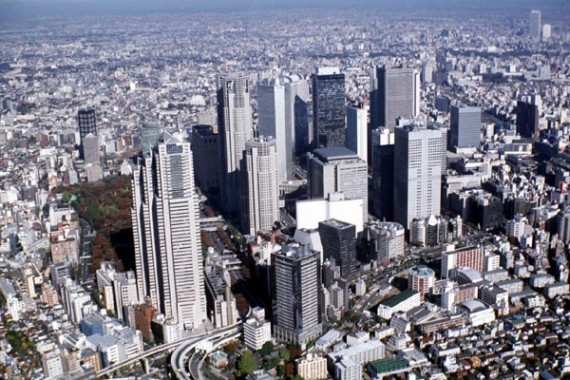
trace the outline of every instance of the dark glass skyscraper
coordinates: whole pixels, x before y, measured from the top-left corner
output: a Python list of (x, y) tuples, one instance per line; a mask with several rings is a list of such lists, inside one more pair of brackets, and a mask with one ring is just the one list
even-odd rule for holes
[(318, 72), (312, 76), (313, 85), (312, 94), (313, 98), (314, 142), (315, 147), (330, 147), (345, 146), (346, 138), (346, 124), (345, 119), (346, 115), (345, 100), (345, 76), (339, 72), (339, 68), (320, 68)]
[(516, 120), (517, 133), (526, 138), (531, 138), (538, 132), (539, 116), (539, 109), (538, 105), (529, 102), (523, 101), (518, 101), (516, 109), (517, 122)]
[(84, 157), (83, 150), (83, 140), (88, 134), (97, 135), (96, 118), (95, 110), (89, 106), (84, 108), (80, 108), (78, 112), (78, 125), (80, 136), (81, 141), (80, 148), (80, 155), (82, 159)]
[(330, 219), (319, 223), (319, 232), (323, 248), (323, 258), (334, 258), (335, 262), (341, 269), (341, 276), (345, 278), (351, 277), (354, 273), (356, 269), (356, 228), (353, 224), (347, 223), (334, 219)]
[(481, 140), (481, 109), (478, 107), (461, 107), (453, 105), (451, 109), (450, 136), (450, 148), (479, 147)]

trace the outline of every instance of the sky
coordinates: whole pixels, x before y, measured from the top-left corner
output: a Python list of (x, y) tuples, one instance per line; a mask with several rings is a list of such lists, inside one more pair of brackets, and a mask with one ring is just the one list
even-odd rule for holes
[(503, 10), (510, 9), (527, 10), (532, 8), (570, 12), (570, 0), (0, 0), (0, 19), (7, 20), (20, 17), (48, 16), (66, 14), (80, 14), (89, 13), (106, 14), (152, 12), (191, 11), (214, 12), (260, 10), (325, 8), (330, 9), (364, 9), (392, 11), (429, 10), (470, 10), (474, 9), (485, 10)]

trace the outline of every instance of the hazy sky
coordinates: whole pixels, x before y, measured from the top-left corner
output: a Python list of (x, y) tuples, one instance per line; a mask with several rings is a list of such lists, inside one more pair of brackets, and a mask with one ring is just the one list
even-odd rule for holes
[(182, 10), (193, 11), (234, 11), (297, 8), (320, 8), (353, 9), (398, 10), (402, 11), (411, 10), (456, 10), (482, 9), (486, 10), (499, 9), (513, 9), (524, 11), (532, 8), (570, 12), (570, 0), (0, 0), (0, 18), (9, 19), (20, 16), (38, 16), (77, 13), (102, 13), (137, 12), (170, 11)]

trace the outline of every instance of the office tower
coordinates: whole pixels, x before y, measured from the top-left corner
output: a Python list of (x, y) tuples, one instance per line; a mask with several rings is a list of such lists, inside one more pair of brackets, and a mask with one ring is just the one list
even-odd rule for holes
[(405, 229), (401, 224), (393, 222), (380, 222), (376, 221), (367, 223), (364, 230), (363, 237), (368, 246), (370, 259), (376, 260), (379, 265), (387, 265), (391, 260), (403, 257), (405, 250)]
[(189, 144), (179, 134), (165, 134), (162, 141), (148, 153), (144, 154), (138, 158), (133, 172), (132, 183), (133, 203), (132, 214), (137, 282), (139, 301), (149, 298), (154, 308), (176, 323), (187, 328), (194, 328), (200, 326), (206, 318), (206, 309), (199, 223), (199, 207), (197, 195), (195, 191), (192, 152)]
[(420, 114), (420, 79), (418, 70), (407, 68), (387, 68), (384, 66), (377, 68), (378, 106), (378, 119), (379, 125), (372, 125), (373, 130), (379, 127), (386, 127), (391, 130), (395, 129), (397, 118), (411, 118)]
[(526, 101), (517, 101), (516, 113), (517, 119), (516, 121), (517, 133), (521, 135), (521, 137), (527, 138), (531, 138), (536, 135), (539, 131), (539, 106), (530, 102)]
[(322, 334), (322, 307), (320, 294), (322, 286), (319, 252), (311, 250), (307, 246), (293, 245), (284, 245), (281, 252), (272, 253), (273, 279), (273, 288), (274, 292), (273, 305), (273, 333), (276, 338), (284, 341), (303, 345)]
[(531, 37), (538, 39), (540, 39), (541, 35), (541, 11), (537, 10), (532, 10), (530, 14), (530, 33)]
[(99, 141), (98, 136), (91, 133), (82, 138), (82, 145), (83, 149), (84, 161), (87, 164), (100, 164), (100, 157), (99, 153), (100, 153)]
[(326, 67), (328, 68), (319, 68), (318, 72), (312, 76), (313, 87), (312, 91), (313, 99), (313, 119), (314, 143), (315, 147), (345, 147), (346, 135), (345, 120), (346, 116), (345, 99), (345, 79), (344, 74), (340, 74), (339, 68)]
[(95, 109), (90, 107), (84, 107), (79, 109), (77, 118), (80, 137), (80, 157), (83, 158), (84, 157), (83, 150), (83, 139), (89, 134), (97, 135), (96, 116)]
[(191, 141), (193, 154), (195, 177), (197, 186), (204, 192), (210, 194), (217, 194), (220, 188), (220, 172), (219, 149), (219, 134), (214, 132), (212, 126), (208, 125), (194, 125), (192, 129)]
[(311, 128), (312, 124), (309, 117), (311, 96), (310, 91), (309, 81), (300, 75), (294, 74), (283, 77), (283, 81), (285, 86), (285, 105), (286, 109), (285, 116), (287, 131), (291, 131), (290, 136), (293, 146), (293, 155), (298, 156), (308, 151), (312, 146), (313, 133)]
[(247, 196), (247, 205), (245, 205), (241, 214), (242, 218), (242, 229), (251, 235), (255, 235), (259, 231), (270, 231), (276, 221), (279, 221), (279, 186), (277, 164), (278, 158), (276, 145), (276, 141), (271, 137), (259, 137), (246, 142), (244, 177), (245, 175), (247, 184), (244, 190)]
[(423, 218), (433, 215), (440, 215), (441, 197), (442, 158), (444, 150), (443, 145), (443, 132), (439, 129), (430, 129), (418, 126), (407, 126), (395, 129), (394, 168), (394, 220), (409, 229), (414, 218)]
[(368, 181), (367, 164), (362, 160), (353, 152), (344, 147), (336, 147), (332, 148), (324, 148), (316, 149), (313, 153), (308, 155), (309, 164), (308, 177), (309, 198), (313, 199), (318, 198), (327, 198), (331, 193), (340, 192), (344, 194), (344, 199), (349, 200), (362, 199), (363, 203), (363, 221), (366, 222), (368, 214)]
[(238, 316), (236, 300), (231, 291), (231, 280), (230, 275), (227, 269), (220, 266), (215, 263), (208, 263), (205, 267), (205, 276), (207, 308), (209, 319), (216, 328), (221, 328), (235, 323)]
[(461, 107), (454, 105), (451, 108), (450, 133), (450, 148), (479, 147), (481, 139), (481, 111), (480, 107)]
[(372, 141), (371, 146), (372, 150), (372, 163), (373, 173), (372, 182), (373, 192), (372, 196), (373, 208), (375, 215), (382, 220), (393, 220), (394, 180), (394, 133), (387, 128), (380, 128), (372, 132)]
[(285, 86), (280, 78), (276, 79), (266, 80), (260, 83), (257, 88), (258, 96), (258, 135), (268, 137), (272, 136), (277, 149), (279, 176), (279, 182), (285, 182), (292, 176), (293, 162), (293, 143), (292, 130), (293, 126), (291, 123), (287, 124), (286, 115), (286, 111), (291, 112), (291, 109), (286, 109), (285, 94)]
[(224, 193), (223, 202), (225, 209), (228, 213), (237, 213), (239, 204), (243, 201), (243, 194), (240, 190), (242, 178), (240, 174), (241, 162), (245, 148), (245, 143), (253, 137), (252, 111), (250, 103), (250, 85), (248, 77), (244, 75), (231, 75), (219, 78), (217, 95), (218, 105), (218, 125), (219, 129), (221, 170), (220, 185)]
[(324, 260), (334, 258), (336, 264), (341, 268), (341, 276), (344, 278), (349, 278), (354, 275), (357, 267), (356, 256), (356, 233), (354, 225), (334, 219), (330, 219), (319, 223), (319, 232), (323, 248), (323, 256)]
[[(377, 69), (375, 66), (371, 71), (370, 78), (370, 121), (369, 130), (374, 130), (380, 126), (380, 118), (378, 86)], [(370, 155), (372, 156), (373, 152), (369, 151)]]
[(551, 25), (549, 24), (544, 24), (542, 27), (542, 39), (546, 41), (547, 40), (551, 38)]
[(160, 138), (160, 132), (158, 124), (151, 122), (146, 122), (142, 124), (140, 129), (141, 143), (141, 148), (144, 153), (150, 152), (151, 149), (156, 145)]
[(346, 143), (346, 147), (357, 154), (359, 158), (366, 162), (368, 161), (368, 117), (366, 108), (351, 107), (347, 107), (347, 120)]

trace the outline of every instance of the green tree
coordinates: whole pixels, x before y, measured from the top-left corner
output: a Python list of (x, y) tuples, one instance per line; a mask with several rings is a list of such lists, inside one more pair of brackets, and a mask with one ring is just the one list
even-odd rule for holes
[(273, 358), (270, 358), (265, 362), (264, 367), (265, 370), (270, 370), (279, 366), (281, 361), (280, 359), (276, 357), (271, 357)]
[(290, 359), (290, 354), (288, 350), (284, 348), (279, 351), (279, 356), (286, 362), (288, 362)]
[(246, 375), (253, 373), (257, 368), (257, 363), (255, 358), (251, 351), (247, 350), (243, 352), (243, 353), (239, 360), (238, 364), (238, 368), (241, 373), (241, 374)]
[(269, 342), (264, 343), (262, 347), (259, 352), (262, 356), (266, 356), (271, 353), (274, 349), (274, 346), (272, 342), (271, 341), (267, 341)]

